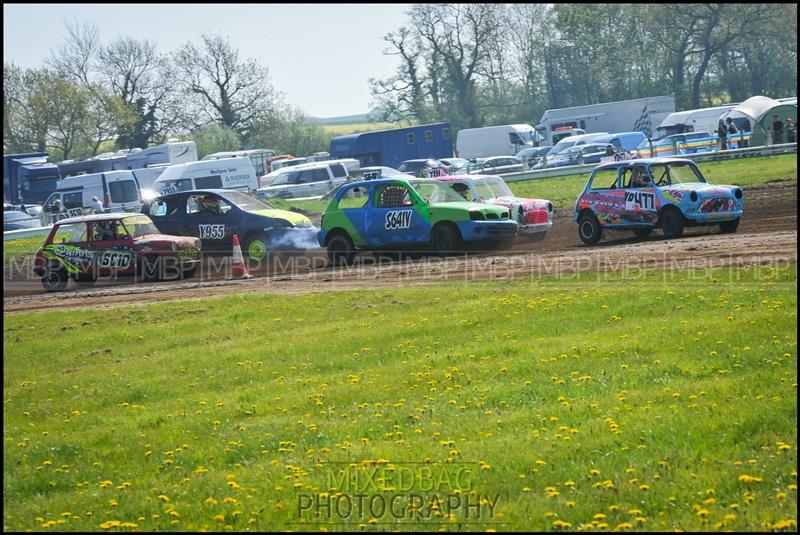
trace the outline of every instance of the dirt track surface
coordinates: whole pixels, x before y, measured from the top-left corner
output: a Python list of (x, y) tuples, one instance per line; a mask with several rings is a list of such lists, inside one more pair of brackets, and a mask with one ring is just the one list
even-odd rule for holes
[(675, 269), (788, 264), (797, 261), (797, 183), (787, 183), (746, 188), (745, 214), (736, 234), (721, 234), (718, 227), (687, 228), (685, 236), (677, 240), (665, 240), (657, 230), (648, 240), (633, 239), (630, 232), (608, 232), (597, 246), (587, 247), (578, 241), (576, 226), (567, 210), (562, 210), (545, 240), (538, 242), (519, 241), (509, 250), (445, 258), (423, 257), (401, 261), (382, 261), (363, 255), (355, 267), (336, 269), (325, 267), (324, 250), (279, 258), (278, 264), (250, 271), (256, 276), (250, 280), (226, 281), (227, 259), (217, 259), (214, 270), (188, 281), (130, 284), (130, 281), (99, 282), (96, 288), (71, 290), (52, 294), (44, 293), (38, 280), (6, 279), (4, 287), (4, 312), (29, 310), (111, 306), (177, 299), (199, 298), (234, 293), (253, 293), (290, 294), (428, 284), (445, 281), (462, 282), (482, 280), (498, 280), (572, 274), (587, 271), (629, 271), (643, 269)]

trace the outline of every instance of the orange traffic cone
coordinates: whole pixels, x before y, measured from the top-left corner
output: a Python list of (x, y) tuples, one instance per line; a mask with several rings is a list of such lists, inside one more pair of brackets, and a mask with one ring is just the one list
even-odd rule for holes
[(252, 277), (247, 271), (238, 237), (238, 235), (233, 235), (233, 246), (232, 269), (232, 276), (227, 280), (248, 279)]

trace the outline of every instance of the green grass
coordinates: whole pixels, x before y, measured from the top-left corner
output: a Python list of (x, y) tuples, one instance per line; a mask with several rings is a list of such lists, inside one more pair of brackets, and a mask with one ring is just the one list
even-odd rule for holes
[(344, 135), (369, 131), (399, 128), (410, 126), (412, 123), (402, 122), (395, 123), (391, 122), (369, 122), (365, 123), (336, 125), (322, 125), (322, 126), (326, 133), (332, 136)]
[(140, 530), (297, 529), (299, 495), (328, 491), (328, 462), (378, 460), (394, 463), (431, 461), (472, 470), (467, 480), (477, 495), (499, 496), (493, 520), (504, 526), (460, 524), (434, 518), (425, 528), (550, 530), (558, 520), (574, 529), (606, 526), (661, 530), (757, 530), (796, 519), (796, 381), (796, 267), (698, 272), (656, 272), (631, 280), (621, 273), (599, 283), (597, 273), (562, 279), (461, 284), (292, 296), (242, 295), (99, 310), (6, 314), (4, 332), (4, 530), (98, 530), (112, 521), (135, 523)]

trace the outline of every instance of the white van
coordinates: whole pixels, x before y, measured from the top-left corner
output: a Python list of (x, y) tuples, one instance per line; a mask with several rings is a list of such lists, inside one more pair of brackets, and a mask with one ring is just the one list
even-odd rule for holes
[(142, 206), (138, 183), (132, 171), (128, 170), (120, 170), (67, 177), (59, 181), (55, 192), (48, 197), (44, 204), (44, 212), (50, 212), (54, 202), (57, 198), (70, 216), (83, 214), (91, 210), (92, 198), (96, 196), (103, 204), (106, 211), (139, 211)]
[(463, 129), (458, 132), (456, 143), (456, 157), (468, 159), (498, 156), (514, 155), (522, 149), (534, 146), (534, 139), (538, 139), (534, 127), (528, 124), (514, 124), (510, 125), (502, 125), (479, 128)]
[(170, 166), (165, 169), (153, 184), (152, 191), (148, 191), (146, 197), (153, 197), (181, 191), (200, 189), (233, 189), (248, 192), (254, 192), (259, 186), (253, 165), (249, 157), (240, 157), (217, 160), (198, 161)]

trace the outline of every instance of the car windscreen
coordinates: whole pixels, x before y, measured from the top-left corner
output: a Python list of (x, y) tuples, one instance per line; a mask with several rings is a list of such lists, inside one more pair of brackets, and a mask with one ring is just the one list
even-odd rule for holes
[(134, 238), (138, 238), (150, 234), (160, 234), (160, 232), (152, 222), (150, 218), (143, 214), (123, 218), (122, 222), (129, 235)]
[(490, 178), (474, 181), (474, 187), (480, 199), (489, 199), (507, 196), (513, 196), (513, 194), (505, 182), (499, 177)]
[(706, 181), (700, 171), (694, 164), (686, 162), (676, 162), (672, 163), (650, 165), (650, 171), (654, 184), (659, 185), (695, 183), (700, 182), (705, 183)]
[(274, 209), (272, 206), (248, 194), (236, 191), (228, 191), (223, 195), (223, 198), (245, 211), (251, 211), (269, 209)]
[(409, 182), (416, 192), (428, 203), (451, 202), (463, 202), (464, 198), (455, 191), (447, 184), (443, 182), (432, 180), (417, 180)]

